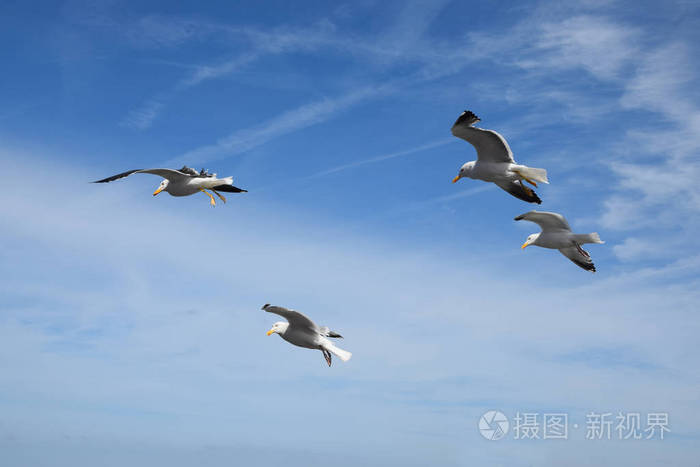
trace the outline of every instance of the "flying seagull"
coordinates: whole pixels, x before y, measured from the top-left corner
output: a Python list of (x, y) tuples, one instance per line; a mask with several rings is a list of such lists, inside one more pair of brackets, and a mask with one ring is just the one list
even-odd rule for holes
[(542, 228), (542, 232), (530, 235), (521, 247), (522, 248), (532, 245), (553, 249), (557, 249), (566, 257), (583, 269), (595, 272), (595, 266), (589, 254), (580, 245), (590, 243), (602, 244), (598, 233), (582, 234), (574, 234), (565, 218), (557, 213), (536, 211), (534, 210), (515, 217), (515, 221), (526, 220), (536, 223)]
[(283, 307), (266, 304), (262, 307), (262, 310), (279, 315), (287, 319), (288, 322), (279, 321), (274, 323), (272, 327), (267, 333), (268, 336), (274, 333), (278, 334), (285, 340), (297, 346), (313, 349), (317, 349), (321, 350), (328, 365), (331, 366), (332, 359), (331, 354), (338, 356), (343, 362), (347, 361), (351, 358), (352, 353), (341, 349), (335, 346), (328, 338), (342, 338), (341, 334), (331, 331), (327, 326), (320, 327), (303, 314)]
[(515, 197), (528, 202), (541, 204), (541, 200), (533, 190), (523, 184), (523, 180), (537, 187), (537, 182), (548, 183), (546, 169), (532, 168), (515, 163), (510, 147), (504, 138), (497, 132), (472, 126), (481, 120), (472, 111), (465, 110), (458, 118), (452, 127), (451, 131), (453, 135), (466, 141), (475, 147), (477, 154), (477, 160), (468, 162), (463, 165), (458, 174), (451, 182), (455, 183), (462, 178), (469, 178), (492, 182)]
[(205, 190), (209, 189), (215, 194), (225, 203), (227, 199), (218, 192), (238, 193), (248, 191), (233, 186), (233, 177), (228, 177), (221, 179), (203, 169), (199, 172), (184, 165), (180, 170), (169, 169), (165, 168), (141, 169), (130, 170), (107, 178), (93, 182), (94, 183), (106, 183), (130, 176), (135, 173), (144, 173), (157, 175), (164, 178), (160, 185), (153, 194), (155, 196), (162, 191), (166, 191), (172, 196), (186, 196), (201, 192), (210, 197), (210, 204), (214, 207), (216, 203), (213, 196)]

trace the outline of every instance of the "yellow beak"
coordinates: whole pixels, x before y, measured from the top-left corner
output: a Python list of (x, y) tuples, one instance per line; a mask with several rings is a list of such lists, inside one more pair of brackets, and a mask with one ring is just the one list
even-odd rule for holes
[(270, 329), (266, 334), (268, 335), (266, 336), (269, 336), (275, 332), (274, 329)]
[(523, 249), (529, 245), (529, 243), (525, 242), (521, 247), (521, 249)]
[(461, 178), (460, 175), (457, 175), (452, 181), (452, 183), (455, 183)]
[(162, 189), (164, 188), (160, 187), (153, 193), (153, 196), (155, 196), (160, 193), (160, 192), (164, 190)]

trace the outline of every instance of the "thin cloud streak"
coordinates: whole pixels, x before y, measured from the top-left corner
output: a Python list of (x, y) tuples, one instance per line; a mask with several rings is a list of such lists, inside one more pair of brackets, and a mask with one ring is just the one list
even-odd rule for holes
[(435, 45), (429, 46), (423, 41), (423, 36), (430, 25), (448, 2), (409, 2), (387, 35), (375, 40), (367, 40), (363, 38), (337, 34), (335, 25), (326, 18), (309, 28), (295, 29), (260, 30), (255, 28), (230, 26), (213, 23), (187, 21), (176, 19), (171, 21), (156, 17), (147, 17), (141, 22), (155, 27), (145, 35), (149, 42), (173, 44), (199, 36), (198, 31), (202, 34), (225, 34), (231, 36), (243, 36), (251, 42), (251, 51), (233, 59), (214, 65), (196, 66), (192, 73), (175, 84), (169, 93), (149, 100), (129, 113), (122, 121), (122, 125), (142, 130), (150, 127), (173, 95), (198, 85), (205, 81), (226, 76), (266, 56), (294, 52), (316, 52), (324, 48), (352, 55), (369, 57), (388, 65), (400, 60), (418, 61), (424, 66), (423, 75), (431, 78), (443, 76), (446, 67), (434, 66), (438, 61), (445, 65), (452, 61), (445, 57), (461, 58), (444, 48), (437, 52)]
[(427, 143), (417, 147), (387, 154), (363, 160), (341, 165), (333, 168), (324, 170), (304, 178), (309, 179), (316, 178), (366, 165), (413, 154), (449, 144), (456, 140), (453, 138), (447, 138)]
[(200, 147), (167, 161), (168, 165), (185, 163), (192, 164), (208, 162), (248, 151), (278, 137), (321, 123), (331, 118), (339, 112), (347, 109), (369, 99), (387, 94), (393, 90), (393, 86), (389, 84), (377, 86), (367, 86), (347, 93), (335, 98), (326, 98), (297, 107), (254, 127), (236, 131), (213, 144)]

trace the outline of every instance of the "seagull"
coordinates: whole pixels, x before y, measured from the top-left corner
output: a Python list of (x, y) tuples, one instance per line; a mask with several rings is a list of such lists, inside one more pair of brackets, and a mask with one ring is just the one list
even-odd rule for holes
[(332, 359), (331, 354), (338, 356), (343, 362), (347, 361), (351, 358), (352, 353), (341, 349), (335, 346), (328, 338), (342, 338), (341, 335), (324, 326), (320, 327), (303, 314), (299, 312), (282, 307), (265, 304), (262, 308), (262, 310), (279, 315), (287, 319), (288, 322), (280, 321), (274, 323), (272, 327), (267, 333), (268, 336), (274, 333), (278, 334), (285, 340), (297, 346), (313, 349), (317, 349), (321, 350), (328, 366), (331, 366)]
[(565, 256), (581, 268), (593, 272), (597, 271), (589, 254), (580, 245), (589, 243), (604, 244), (596, 232), (588, 234), (574, 234), (565, 218), (558, 213), (538, 211), (534, 210), (513, 218), (517, 221), (524, 220), (536, 223), (542, 228), (542, 232), (529, 235), (521, 248), (525, 249), (529, 245), (534, 245), (546, 248), (557, 249)]
[(214, 173), (212, 174), (203, 169), (199, 172), (184, 165), (181, 169), (177, 170), (164, 168), (142, 169), (138, 169), (130, 170), (92, 183), (106, 183), (130, 176), (135, 173), (144, 173), (157, 175), (164, 178), (160, 185), (153, 194), (154, 197), (162, 191), (166, 191), (172, 196), (186, 196), (201, 192), (210, 197), (210, 202), (211, 206), (216, 206), (215, 198), (205, 190), (209, 189), (215, 194), (225, 203), (227, 199), (218, 191), (236, 193), (246, 192), (248, 191), (233, 186), (233, 177), (227, 177), (219, 180)]
[(516, 164), (513, 158), (512, 152), (506, 140), (498, 133), (492, 130), (482, 129), (472, 125), (480, 120), (473, 112), (466, 110), (458, 117), (451, 130), (453, 135), (466, 141), (475, 147), (477, 154), (477, 160), (465, 163), (461, 168), (458, 175), (451, 181), (455, 183), (462, 178), (469, 178), (492, 182), (515, 197), (528, 202), (541, 204), (541, 200), (533, 190), (523, 184), (523, 180), (537, 187), (537, 182), (548, 183), (546, 169), (533, 168)]

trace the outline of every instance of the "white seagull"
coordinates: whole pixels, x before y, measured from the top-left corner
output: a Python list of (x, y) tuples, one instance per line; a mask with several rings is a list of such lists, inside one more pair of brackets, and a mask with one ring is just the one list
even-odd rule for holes
[(331, 354), (338, 356), (343, 362), (347, 361), (351, 358), (352, 353), (341, 349), (335, 346), (328, 338), (342, 338), (341, 334), (331, 331), (327, 326), (320, 327), (303, 314), (299, 312), (282, 307), (265, 304), (262, 308), (262, 310), (279, 315), (287, 319), (288, 322), (279, 321), (274, 323), (272, 327), (267, 333), (268, 336), (274, 333), (278, 334), (285, 340), (297, 346), (312, 349), (316, 349), (321, 350), (328, 365), (331, 366), (332, 359)]
[(211, 174), (203, 169), (199, 172), (184, 165), (180, 170), (169, 169), (165, 168), (141, 169), (130, 170), (107, 178), (93, 182), (94, 183), (106, 183), (130, 176), (135, 173), (142, 173), (158, 175), (164, 178), (160, 185), (152, 195), (155, 196), (164, 190), (172, 196), (186, 196), (201, 192), (210, 197), (210, 204), (214, 207), (216, 203), (213, 196), (205, 190), (210, 190), (220, 198), (225, 204), (226, 198), (217, 191), (236, 193), (246, 192), (248, 191), (233, 186), (233, 177), (228, 177), (221, 179), (217, 178), (215, 174)]
[(565, 218), (557, 213), (536, 211), (534, 210), (515, 217), (515, 221), (526, 220), (536, 223), (542, 228), (542, 232), (529, 235), (521, 248), (533, 245), (553, 249), (557, 249), (566, 257), (583, 269), (595, 272), (595, 266), (589, 254), (581, 248), (582, 244), (590, 243), (603, 244), (597, 232), (586, 234), (574, 234)]
[(523, 180), (537, 187), (537, 182), (548, 183), (546, 169), (532, 168), (515, 163), (510, 147), (504, 138), (498, 133), (492, 130), (482, 129), (472, 125), (481, 120), (471, 111), (466, 110), (458, 117), (451, 130), (452, 134), (468, 142), (475, 147), (477, 154), (477, 160), (468, 162), (463, 165), (458, 174), (451, 182), (455, 183), (462, 178), (471, 178), (494, 183), (512, 195), (522, 200), (533, 203), (541, 204), (541, 200), (533, 190), (523, 184)]

